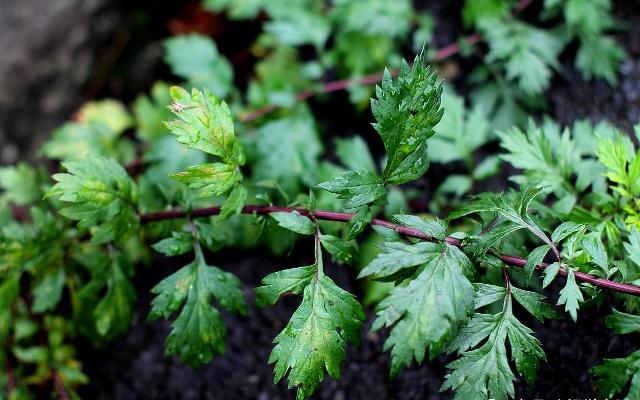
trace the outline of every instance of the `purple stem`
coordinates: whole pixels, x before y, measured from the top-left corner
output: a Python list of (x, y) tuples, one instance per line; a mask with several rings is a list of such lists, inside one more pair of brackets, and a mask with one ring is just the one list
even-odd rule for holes
[[(345, 222), (349, 221), (355, 214), (349, 213), (319, 210), (312, 212), (303, 208), (253, 205), (247, 205), (241, 210), (241, 214), (251, 214), (264, 215), (274, 212), (297, 212), (303, 215), (322, 220)], [(617, 282), (597, 277), (581, 272), (575, 272), (575, 278), (579, 281), (592, 284), (605, 289), (636, 296), (640, 296), (640, 287), (630, 284)], [(434, 242), (439, 240), (416, 229), (403, 226), (381, 219), (373, 219), (371, 224), (386, 227), (406, 236)], [(188, 213), (182, 210), (174, 209), (160, 212), (142, 214), (140, 218), (142, 223), (148, 223), (152, 222), (186, 217)], [(511, 266), (524, 267), (528, 260), (507, 254), (503, 254), (499, 256), (504, 263)], [(196, 217), (216, 215), (221, 211), (220, 206), (195, 209), (189, 215)], [(454, 246), (462, 248), (461, 241), (452, 237), (447, 237), (444, 241)], [(545, 262), (535, 268), (541, 271), (549, 266)], [(567, 276), (567, 271), (561, 267), (559, 274), (563, 276)]]

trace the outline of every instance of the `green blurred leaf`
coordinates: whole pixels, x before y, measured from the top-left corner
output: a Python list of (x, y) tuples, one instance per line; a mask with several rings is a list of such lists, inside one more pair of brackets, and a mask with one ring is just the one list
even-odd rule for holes
[(37, 170), (24, 163), (20, 163), (15, 166), (0, 167), (0, 188), (3, 190), (2, 195), (5, 199), (18, 205), (24, 205), (36, 202), (42, 198), (43, 194), (40, 186), (40, 182)]
[(374, 202), (384, 196), (386, 193), (383, 180), (374, 172), (358, 170), (343, 173), (340, 177), (318, 184), (317, 187), (330, 192), (338, 194), (338, 199), (346, 199), (345, 206), (348, 209), (354, 209)]
[(165, 53), (165, 61), (175, 75), (188, 80), (196, 86), (210, 90), (218, 97), (226, 97), (230, 92), (233, 81), (233, 71), (229, 62), (225, 57), (219, 54), (216, 44), (208, 37), (197, 34), (190, 34), (170, 38), (164, 41)]
[(300, 214), (297, 212), (294, 211), (290, 212), (273, 212), (269, 214), (273, 219), (277, 221), (280, 226), (284, 228), (300, 234), (308, 235), (312, 235), (316, 233), (316, 226), (312, 220), (307, 217)]
[(186, 253), (192, 250), (193, 244), (193, 239), (191, 233), (174, 231), (172, 233), (172, 237), (163, 239), (150, 247), (166, 256), (174, 256)]

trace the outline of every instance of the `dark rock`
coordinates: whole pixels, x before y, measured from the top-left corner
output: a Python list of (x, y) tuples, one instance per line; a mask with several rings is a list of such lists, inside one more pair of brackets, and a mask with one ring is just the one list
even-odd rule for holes
[(91, 75), (97, 58), (120, 21), (121, 16), (113, 0), (0, 0), (0, 48), (2, 52), (0, 63), (0, 164), (12, 163), (18, 160), (31, 159), (42, 141), (81, 104), (84, 86)]

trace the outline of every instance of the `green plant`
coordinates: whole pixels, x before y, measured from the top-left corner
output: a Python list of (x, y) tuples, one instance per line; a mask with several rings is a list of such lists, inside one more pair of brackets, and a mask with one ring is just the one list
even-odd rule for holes
[[(374, 0), (370, 1), (345, 0), (253, 1), (240, 3), (226, 0), (204, 0), (203, 8), (216, 12), (223, 12), (233, 20), (253, 19), (261, 13), (268, 17), (251, 51), (261, 59), (256, 66), (256, 78), (250, 83), (246, 103), (259, 110), (247, 115), (251, 120), (280, 107), (288, 108), (297, 100), (303, 100), (316, 93), (347, 89), (354, 104), (362, 107), (372, 92), (360, 83), (376, 83), (380, 78), (378, 71), (388, 65), (399, 66), (401, 45), (411, 45), (416, 51), (432, 38), (433, 16), (405, 1)], [(612, 15), (610, 1), (544, 0), (543, 12), (532, 21), (524, 21), (518, 16), (530, 6), (531, 0), (466, 0), (460, 16), (465, 27), (477, 30), (458, 41), (426, 55), (429, 61), (439, 61), (454, 54), (473, 59), (478, 64), (469, 79), (474, 89), (471, 96), (475, 107), (480, 107), (494, 127), (501, 129), (525, 125), (530, 110), (544, 108), (544, 99), (540, 96), (549, 86), (554, 73), (560, 69), (560, 57), (573, 42), (579, 45), (574, 64), (585, 79), (602, 78), (614, 85), (617, 81), (617, 70), (626, 53), (609, 34), (623, 27)], [(187, 42), (195, 44), (203, 39), (185, 39), (168, 41), (169, 59), (175, 72), (191, 70), (201, 78), (213, 75), (213, 68), (221, 68), (215, 76), (228, 77), (226, 62), (219, 59), (215, 45), (199, 46), (178, 59), (171, 57), (171, 48), (187, 48)], [(343, 79), (319, 86), (314, 82), (328, 74), (336, 74)], [(203, 47), (210, 47), (206, 57), (212, 61), (204, 67), (199, 56)], [(304, 46), (312, 46), (313, 54), (301, 60), (300, 52)], [(229, 88), (228, 84), (215, 95), (223, 96)], [(471, 49), (479, 43), (485, 44), (476, 51)], [(177, 73), (188, 79), (190, 74)]]
[[(155, 86), (151, 99), (142, 97), (135, 102), (133, 119), (124, 107), (112, 101), (91, 103), (82, 109), (79, 120), (56, 134), (42, 149), (46, 155), (64, 160), (52, 183), (45, 172), (24, 164), (0, 170), (1, 201), (0, 230), (0, 338), (5, 344), (0, 378), (11, 396), (26, 394), (30, 386), (50, 379), (58, 393), (75, 396), (75, 386), (87, 381), (64, 338), (82, 335), (98, 343), (126, 332), (137, 293), (131, 281), (138, 264), (150, 262), (150, 247), (167, 257), (193, 252), (193, 261), (157, 283), (149, 319), (174, 318), (165, 349), (196, 368), (224, 352), (226, 331), (219, 309), (243, 315), (248, 310), (240, 281), (234, 274), (207, 263), (208, 251), (265, 244), (280, 255), (302, 236), (313, 242), (313, 262), (306, 266), (277, 271), (265, 276), (255, 292), (258, 307), (273, 305), (284, 293), (301, 296), (301, 303), (282, 332), (276, 337), (269, 362), (274, 364), (275, 381), (285, 378), (301, 399), (310, 396), (326, 374), (338, 379), (347, 344), (358, 344), (365, 314), (357, 298), (339, 287), (324, 271), (325, 253), (343, 264), (357, 261), (358, 241), (373, 227), (380, 240), (379, 253), (358, 272), (361, 279), (389, 282), (377, 306), (374, 329), (385, 327), (390, 331), (384, 347), (391, 352), (391, 374), (444, 353), (457, 354), (441, 387), (460, 399), (513, 397), (516, 372), (532, 385), (545, 352), (531, 330), (519, 320), (523, 310), (540, 320), (562, 317), (539, 291), (562, 275), (558, 302), (575, 322), (581, 309), (612, 292), (615, 306), (634, 313), (638, 310), (640, 255), (637, 194), (640, 187), (640, 151), (613, 127), (580, 122), (563, 132), (551, 122), (498, 134), (505, 160), (523, 171), (513, 178), (522, 188), (501, 194), (480, 193), (470, 200), (463, 200), (443, 219), (408, 214), (397, 197), (398, 185), (410, 184), (426, 173), (430, 160), (451, 161), (432, 154), (433, 148), (454, 147), (451, 157), (467, 161), (472, 152), (487, 141), (484, 136), (463, 149), (460, 137), (442, 132), (443, 104), (455, 110), (448, 121), (485, 121), (476, 109), (465, 119), (461, 102), (453, 97), (441, 103), (443, 88), (434, 71), (425, 66), (425, 50), (409, 65), (403, 61), (397, 79), (386, 70), (371, 102), (375, 130), (387, 156), (378, 166), (364, 141), (357, 138), (339, 141), (335, 152), (345, 168), (320, 159), (323, 149), (307, 107), (298, 104), (289, 115), (251, 130), (235, 123), (230, 107), (207, 89)], [(622, 392), (630, 379), (629, 399), (639, 390), (635, 352), (626, 358), (609, 360), (593, 370), (605, 395)], [(606, 323), (620, 333), (633, 332), (636, 315), (615, 311)], [(136, 159), (133, 140), (120, 134), (133, 125), (146, 152)], [(157, 122), (169, 117), (163, 107), (168, 106), (174, 118), (164, 126)], [(394, 222), (375, 218), (381, 211), (390, 215)], [(467, 162), (470, 177), (481, 167)], [(68, 152), (67, 141), (83, 151)], [(514, 301), (525, 309), (513, 310)]]

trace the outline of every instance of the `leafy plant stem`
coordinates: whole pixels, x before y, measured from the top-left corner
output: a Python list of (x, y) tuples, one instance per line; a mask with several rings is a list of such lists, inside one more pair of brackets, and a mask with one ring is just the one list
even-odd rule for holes
[[(325, 220), (341, 222), (348, 222), (355, 214), (349, 213), (321, 210), (312, 212), (304, 208), (254, 205), (247, 205), (240, 212), (244, 214), (251, 214), (264, 215), (275, 212), (296, 212), (303, 215), (321, 220)], [(585, 273), (574, 271), (576, 280), (594, 285), (601, 288), (636, 296), (640, 296), (640, 287), (635, 285), (617, 282), (597, 277)], [(416, 229), (403, 226), (381, 219), (373, 219), (371, 224), (386, 227), (406, 236), (428, 241), (437, 242), (432, 236), (425, 234)], [(164, 220), (182, 218), (188, 216), (186, 211), (174, 209), (165, 211), (145, 214), (140, 215), (141, 224)], [(218, 206), (191, 210), (191, 217), (200, 217), (218, 215), (222, 209)], [(524, 268), (527, 260), (513, 255), (503, 254), (498, 256), (505, 264)], [(446, 237), (446, 242), (462, 249), (463, 243), (454, 237)], [(535, 267), (542, 271), (549, 266), (545, 262)], [(558, 273), (562, 276), (567, 276), (567, 269), (561, 268)]]

